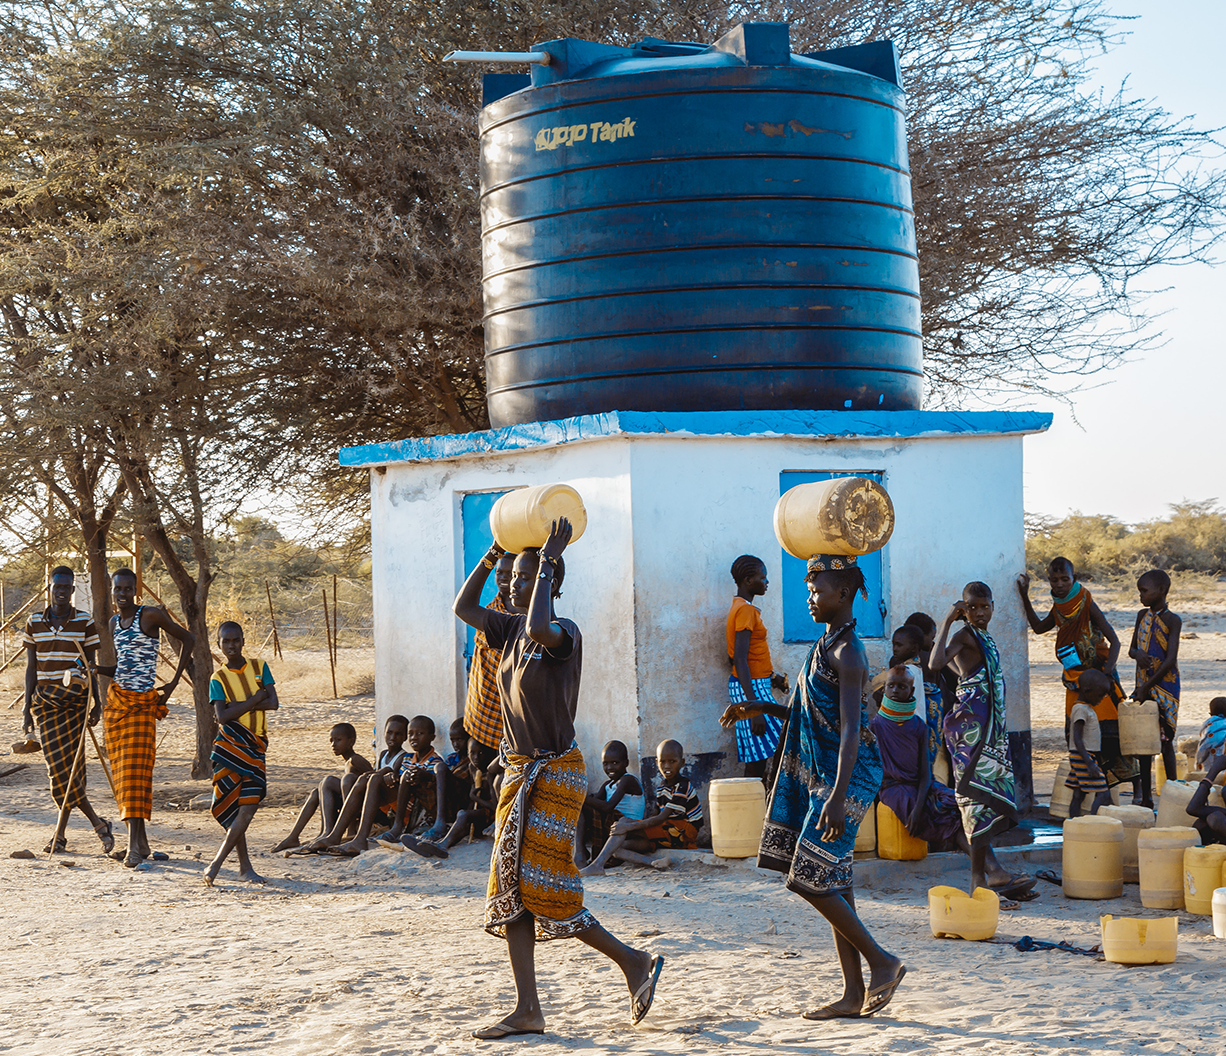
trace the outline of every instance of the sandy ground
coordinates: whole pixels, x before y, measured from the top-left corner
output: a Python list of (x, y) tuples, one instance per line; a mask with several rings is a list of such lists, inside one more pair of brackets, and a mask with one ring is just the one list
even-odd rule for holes
[[(516, 1042), (475, 1043), (468, 1032), (509, 1008), (514, 997), (503, 944), (480, 931), (489, 842), (461, 845), (446, 863), (375, 849), (354, 860), (284, 859), (266, 853), (287, 829), (306, 790), (333, 767), (325, 731), (342, 717), (369, 731), (374, 698), (322, 699), (319, 656), (284, 666), (284, 711), (273, 718), (269, 798), (252, 828), (255, 865), (270, 880), (266, 888), (239, 882), (231, 861), (212, 890), (200, 878), (222, 834), (209, 814), (183, 808), (208, 785), (190, 780), (191, 716), (185, 707), (171, 710), (157, 773), (151, 841), (172, 860), (131, 871), (105, 857), (83, 820), (73, 817), (66, 857), (9, 860), (12, 849), (42, 850), (54, 821), (42, 763), (0, 782), (0, 878), (4, 891), (5, 984), (0, 995), (0, 1050), (23, 1054), (145, 1053), (439, 1053), (485, 1051), (705, 1053), (723, 1052), (1048, 1054), (1075, 1048), (1101, 1056), (1123, 1053), (1226, 1053), (1218, 1002), (1226, 942), (1213, 939), (1209, 919), (1180, 913), (1180, 955), (1173, 965), (1130, 969), (1060, 952), (1020, 953), (1008, 945), (934, 940), (928, 930), (926, 887), (899, 863), (896, 881), (860, 894), (863, 917), (884, 945), (904, 958), (910, 971), (890, 1010), (875, 1020), (810, 1024), (798, 1013), (835, 995), (839, 985), (829, 930), (774, 877), (745, 864), (728, 869), (691, 862), (669, 873), (623, 868), (587, 883), (588, 906), (616, 935), (667, 957), (655, 1009), (641, 1027), (629, 1026), (625, 987), (615, 967), (577, 942), (539, 947), (538, 968), (550, 1033)], [(1119, 900), (1080, 903), (1041, 883), (1041, 898), (1002, 918), (998, 939), (1032, 936), (1091, 946), (1098, 941), (1098, 914), (1146, 915), (1131, 884)], [(1183, 643), (1186, 698), (1180, 734), (1194, 732), (1218, 688), (1226, 634), (1207, 626)], [(1062, 707), (1049, 640), (1033, 647), (1036, 746), (1058, 750)], [(103, 816), (115, 816), (103, 775), (95, 760), (89, 770), (90, 793)], [(360, 658), (353, 658), (341, 692), (363, 687)], [(1, 712), (4, 746), (17, 737), (17, 712)], [(0, 770), (23, 759), (5, 754)]]

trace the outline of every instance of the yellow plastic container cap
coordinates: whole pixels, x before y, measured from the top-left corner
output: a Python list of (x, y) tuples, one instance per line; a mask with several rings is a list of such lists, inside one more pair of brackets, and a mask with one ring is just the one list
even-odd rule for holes
[(506, 550), (517, 554), (528, 548), (543, 546), (548, 538), (553, 522), (563, 516), (570, 521), (573, 529), (572, 543), (580, 539), (587, 526), (587, 514), (579, 493), (571, 486), (564, 484), (549, 484), (513, 490), (501, 496), (490, 509), (489, 522), (495, 541)]
[(757, 855), (766, 813), (765, 790), (761, 780), (756, 778), (712, 780), (708, 787), (708, 798), (713, 852), (718, 856), (728, 858), (747, 858)]
[(1223, 864), (1226, 860), (1226, 846), (1219, 845), (1189, 847), (1185, 849), (1183, 862), (1184, 874), (1184, 901), (1186, 912), (1202, 915), (1212, 915), (1212, 902), (1214, 891), (1220, 886)]
[(1145, 964), (1172, 963), (1177, 955), (1178, 917), (1149, 918), (1115, 918), (1108, 914), (1100, 918), (1103, 951), (1106, 961), (1124, 964)]
[(992, 938), (996, 933), (999, 916), (999, 898), (995, 892), (980, 886), (969, 896), (962, 889), (946, 886), (937, 886), (929, 889), (930, 928), (935, 938), (958, 938), (975, 941), (980, 941)]
[(1100, 899), (1118, 897), (1123, 894), (1123, 872), (1122, 863), (1123, 825), (1118, 819), (1093, 815), (1065, 820), (1063, 827), (1063, 853), (1062, 886), (1065, 897), (1085, 899)]

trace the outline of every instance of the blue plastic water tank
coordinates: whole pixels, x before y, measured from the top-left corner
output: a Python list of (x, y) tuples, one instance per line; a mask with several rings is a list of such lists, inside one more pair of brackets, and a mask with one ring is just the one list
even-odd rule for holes
[(919, 284), (901, 89), (894, 45), (883, 41), (806, 57), (791, 54), (786, 23), (739, 26), (711, 47), (649, 40), (632, 49), (564, 39), (536, 46), (554, 58), (525, 77), (488, 77), (480, 125), (485, 346), (490, 420), (496, 426), (615, 410), (803, 409), (918, 409), (923, 392)]

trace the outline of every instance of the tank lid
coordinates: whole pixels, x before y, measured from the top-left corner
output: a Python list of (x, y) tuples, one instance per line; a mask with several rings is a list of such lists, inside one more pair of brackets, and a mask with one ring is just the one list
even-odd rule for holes
[(694, 42), (672, 42), (650, 37), (631, 47), (621, 47), (573, 38), (563, 38), (533, 45), (533, 53), (548, 53), (549, 61), (532, 65), (531, 75), (488, 74), (483, 90), (483, 106), (522, 87), (540, 87), (560, 81), (663, 71), (670, 69), (698, 69), (727, 66), (769, 67), (774, 66), (850, 70), (876, 77), (901, 87), (901, 78), (896, 50), (892, 41), (878, 41), (801, 55), (791, 52), (789, 24), (764, 22), (739, 24), (710, 46)]

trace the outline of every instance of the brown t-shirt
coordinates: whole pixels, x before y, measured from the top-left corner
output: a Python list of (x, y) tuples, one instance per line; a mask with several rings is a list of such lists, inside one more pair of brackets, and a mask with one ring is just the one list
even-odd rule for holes
[(564, 619), (554, 620), (569, 636), (569, 641), (553, 652), (533, 641), (527, 634), (527, 615), (522, 613), (497, 613), (487, 609), (485, 632), (489, 647), (503, 650), (498, 673), (504, 737), (514, 754), (531, 757), (539, 753), (561, 754), (569, 750), (575, 739), (574, 721), (581, 676), (582, 643), (580, 631), (574, 622)]

